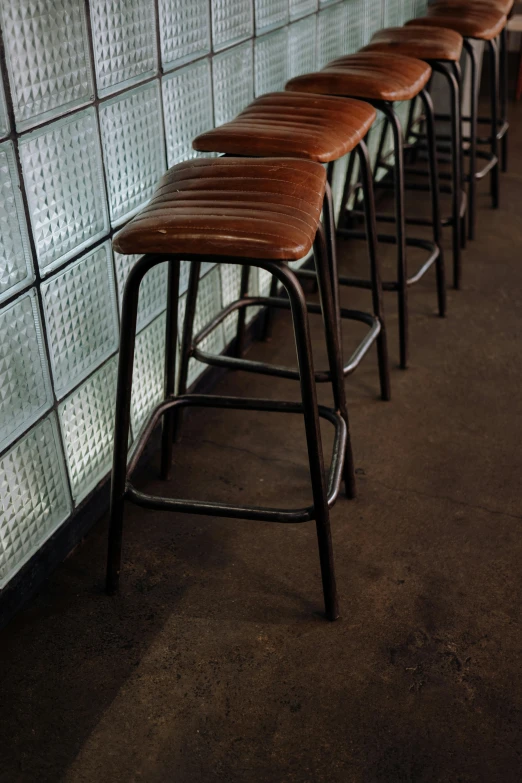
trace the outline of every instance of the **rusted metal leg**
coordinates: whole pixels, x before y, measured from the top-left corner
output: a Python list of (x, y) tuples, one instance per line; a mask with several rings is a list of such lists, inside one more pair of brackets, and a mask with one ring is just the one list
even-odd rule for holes
[(113, 456), (110, 496), (110, 510), (106, 583), (106, 593), (113, 594), (118, 590), (121, 566), (123, 520), (126, 485), (128, 440), (131, 418), (131, 401), (137, 318), (140, 282), (147, 271), (157, 263), (153, 256), (144, 256), (132, 268), (127, 279), (123, 296), (120, 335), (115, 413)]
[[(175, 394), (175, 375), (177, 351), (177, 336), (179, 288), (180, 267), (179, 262), (169, 261), (168, 268), (166, 328), (164, 399), (167, 399)], [(161, 478), (165, 480), (169, 478), (172, 457), (173, 437), (175, 420), (173, 411), (167, 411), (163, 419), (161, 454)]]
[(426, 118), (426, 126), (427, 144), (429, 165), (432, 214), (433, 240), (439, 252), (435, 262), (436, 266), (437, 289), (439, 316), (444, 317), (446, 313), (446, 297), (444, 257), (442, 245), (442, 230), (439, 195), (439, 183), (433, 103), (429, 94), (425, 88), (420, 94), (424, 107)]
[[(197, 298), (201, 265), (200, 261), (191, 261), (188, 286), (186, 297), (186, 302), (180, 349), (180, 364), (178, 386), (178, 395), (186, 393), (187, 387), (189, 366), (192, 350), (192, 343), (194, 322), (197, 304)], [(184, 410), (180, 409), (174, 411), (174, 440), (178, 441), (180, 437)]]
[(337, 278), (332, 286), (332, 274), (327, 251), (324, 228), (320, 226), (317, 233), (314, 245), (314, 255), (327, 350), (328, 354), (330, 374), (335, 407), (346, 423), (347, 429), (347, 437), (344, 466), (344, 478), (346, 493), (349, 498), (354, 498), (356, 494), (355, 472), (350, 439), (348, 415), (344, 382), (342, 342), (340, 338), (340, 317), (339, 298), (334, 296), (334, 288), (338, 288)]
[(377, 231), (373, 185), (371, 173), (371, 164), (367, 148), (364, 142), (360, 142), (356, 149), (359, 160), (364, 203), (368, 253), (370, 265), (370, 273), (372, 288), (372, 294), (373, 312), (379, 319), (381, 326), (381, 330), (377, 338), (377, 348), (381, 395), (382, 399), (386, 401), (391, 400), (391, 395), (386, 327), (384, 313), (380, 267), (378, 254)]
[(317, 398), (309, 328), (305, 297), (297, 277), (285, 264), (271, 265), (267, 264), (267, 268), (273, 266), (273, 273), (283, 283), (290, 301), (297, 352), (302, 400), (312, 488), (322, 579), (326, 617), (334, 621), (339, 615), (333, 556), (329, 513), (317, 403)]

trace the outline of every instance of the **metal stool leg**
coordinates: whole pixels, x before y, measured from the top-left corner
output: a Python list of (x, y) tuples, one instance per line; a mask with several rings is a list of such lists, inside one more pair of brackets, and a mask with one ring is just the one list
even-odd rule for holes
[[(241, 308), (238, 313), (238, 320), (236, 334), (236, 338), (235, 355), (240, 358), (243, 356), (245, 344), (246, 318), (246, 308)], [(250, 266), (243, 266), (241, 270), (240, 293), (240, 298), (243, 299), (248, 293), (250, 277)]]
[(371, 164), (365, 142), (360, 142), (356, 149), (358, 154), (363, 195), (366, 227), (368, 253), (372, 286), (372, 301), (374, 314), (379, 318), (381, 329), (377, 339), (377, 349), (381, 394), (381, 398), (386, 401), (391, 399), (390, 379), (386, 328), (384, 314), (380, 268), (377, 246), (377, 230)]
[(497, 159), (497, 163), (491, 169), (490, 189), (493, 208), (498, 208), (499, 204), (499, 168), (500, 164), (498, 148), (498, 101), (499, 75), (499, 54), (497, 42), (493, 40), (488, 41), (489, 53), (490, 75), (491, 124), (491, 155)]
[(339, 332), (340, 316), (339, 297), (333, 293), (338, 287), (337, 277), (332, 282), (332, 273), (336, 270), (330, 266), (324, 228), (320, 226), (317, 233), (314, 245), (314, 256), (328, 356), (334, 402), (335, 407), (346, 423), (347, 429), (347, 437), (343, 475), (345, 484), (346, 493), (349, 498), (354, 498), (356, 494), (355, 472), (350, 437), (343, 368), (342, 343)]
[[(505, 26), (500, 35), (499, 49), (500, 65), (500, 87), (499, 91), (500, 103), (500, 126), (503, 127), (507, 121), (508, 93), (509, 87), (508, 58), (508, 36), (507, 29)], [(501, 141), (501, 169), (504, 174), (507, 170), (508, 154), (508, 129), (506, 129), (503, 134)]]
[(437, 290), (439, 315), (444, 318), (446, 311), (445, 266), (442, 245), (442, 229), (439, 198), (439, 183), (433, 103), (428, 92), (424, 89), (420, 94), (425, 109), (427, 143), (430, 177), (430, 186), (432, 210), (433, 238), (439, 252), (435, 262), (436, 266)]
[(478, 73), (476, 55), (472, 44), (468, 39), (464, 39), (464, 46), (466, 50), (470, 61), (471, 85), (470, 137), (469, 164), (468, 205), (468, 235), (469, 239), (474, 239), (475, 235), (476, 203), (476, 164), (477, 142), (477, 116), (478, 88), (477, 79)]
[[(178, 386), (178, 396), (186, 393), (188, 380), (189, 362), (190, 364), (193, 331), (197, 302), (201, 264), (199, 261), (192, 261), (190, 269), (182, 334), (180, 349), (180, 362)], [(181, 434), (181, 430), (184, 410), (182, 409), (174, 411), (174, 440), (177, 441)]]
[[(173, 396), (175, 391), (175, 375), (177, 348), (177, 334), (180, 264), (172, 261), (168, 263), (168, 280), (166, 320), (165, 376), (164, 393), (164, 400)], [(167, 411), (163, 420), (161, 455), (161, 468), (160, 475), (165, 481), (169, 478), (172, 456), (173, 438), (175, 422), (174, 411)]]
[(394, 187), (397, 260), (397, 278), (399, 322), (400, 360), (400, 369), (407, 369), (409, 349), (408, 326), (407, 281), (406, 237), (405, 224), (404, 187), (403, 139), (400, 122), (393, 109), (393, 105), (383, 102), (382, 107), (390, 124), (392, 131), (394, 150)]
[(115, 413), (115, 419), (112, 474), (110, 494), (110, 513), (106, 583), (106, 592), (113, 595), (118, 590), (121, 564), (124, 499), (126, 484), (128, 442), (131, 416), (131, 400), (139, 292), (140, 283), (149, 266), (143, 265), (138, 268), (131, 269), (125, 286), (122, 305)]
[(334, 621), (339, 615), (329, 514), (317, 401), (307, 309), (304, 294), (296, 276), (286, 265), (280, 265), (278, 275), (286, 290), (290, 301), (300, 376), (300, 382), (309, 460), (323, 588), (326, 617)]

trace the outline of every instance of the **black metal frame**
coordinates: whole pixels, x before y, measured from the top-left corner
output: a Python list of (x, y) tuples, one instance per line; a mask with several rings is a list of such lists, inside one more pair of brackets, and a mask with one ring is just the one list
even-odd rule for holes
[[(200, 263), (216, 257), (183, 254), (147, 255), (138, 260), (129, 273), (123, 294), (115, 421), (109, 538), (107, 568), (107, 592), (114, 593), (118, 588), (121, 564), (124, 505), (129, 501), (148, 508), (285, 523), (315, 520), (317, 532), (326, 615), (331, 621), (339, 617), (329, 516), (329, 509), (335, 502), (343, 476), (348, 496), (355, 495), (355, 478), (349, 433), (338, 323), (323, 229), (319, 228), (314, 245), (317, 258), (318, 281), (334, 398), (335, 410), (318, 406), (306, 301), (298, 278), (285, 263), (249, 258), (220, 258), (220, 262), (256, 266), (270, 272), (285, 288), (292, 314), (301, 389), (301, 403), (257, 399), (233, 398), (214, 395), (192, 395), (184, 393), (191, 350), (196, 297), (187, 298), (181, 346), (179, 388), (178, 395), (174, 393), (179, 285), (179, 262), (186, 259), (192, 263), (188, 290), (197, 293)], [(162, 438), (162, 477), (167, 478), (171, 461), (176, 417), (187, 406), (297, 413), (304, 416), (313, 499), (313, 506), (294, 510), (257, 507), (150, 496), (134, 488), (129, 479), (157, 422), (163, 416), (164, 428)], [(139, 286), (145, 273), (154, 266), (169, 261), (168, 314), (166, 329), (165, 400), (156, 407), (140, 436), (132, 458), (127, 466), (127, 458)], [(335, 426), (335, 439), (328, 483), (325, 476), (319, 417), (328, 419)]]
[[(470, 131), (468, 136), (462, 136), (461, 144), (463, 148), (463, 154), (469, 158), (469, 171), (465, 178), (468, 183), (468, 239), (475, 239), (476, 207), (476, 194), (477, 182), (490, 174), (490, 192), (493, 208), (499, 208), (499, 169), (500, 165), (499, 142), (501, 143), (502, 168), (505, 172), (507, 165), (507, 135), (509, 128), (507, 120), (507, 81), (508, 77), (506, 35), (505, 28), (497, 39), (484, 41), (489, 51), (490, 83), (490, 117), (478, 117), (478, 102), (479, 80), (477, 59), (473, 46), (474, 38), (464, 37), (464, 47), (470, 64), (471, 84), (471, 108), (470, 115), (463, 115), (460, 121), (470, 123)], [(490, 135), (486, 137), (478, 137), (478, 127), (481, 123), (490, 125)], [(450, 119), (449, 115), (437, 114), (435, 119), (446, 121)], [(483, 159), (487, 162), (481, 169), (477, 170), (477, 159)], [(478, 148), (484, 145), (489, 146), (489, 152)], [(448, 137), (440, 135), (439, 139), (443, 140)], [(464, 144), (469, 144), (468, 148), (464, 150)]]
[[(463, 185), (463, 160), (461, 110), (461, 92), (462, 76), (459, 62), (436, 60), (426, 60), (434, 71), (442, 75), (447, 83), (450, 96), (450, 132), (449, 136), (451, 161), (450, 186), (439, 181), (439, 192), (452, 194), (451, 216), (441, 218), (442, 226), (451, 226), (452, 230), (453, 286), (457, 290), (461, 288), (462, 275), (462, 250), (466, 243), (466, 231), (465, 218), (467, 207), (467, 197)], [(411, 136), (415, 141), (412, 151), (416, 152), (422, 146), (419, 142), (425, 138), (424, 132), (412, 130), (414, 126), (425, 120), (424, 114), (414, 120), (414, 99), (411, 104), (407, 130), (405, 137), (407, 143)], [(406, 224), (431, 226), (432, 220), (420, 218), (406, 218)], [(425, 170), (406, 165), (404, 174), (425, 177)], [(416, 190), (429, 191), (429, 185), (409, 182), (405, 184), (406, 190)], [(440, 181), (446, 178), (443, 173), (439, 173)]]
[[(400, 361), (400, 368), (405, 369), (408, 363), (409, 347), (407, 289), (420, 280), (432, 265), (436, 265), (437, 294), (439, 315), (444, 318), (446, 311), (446, 299), (444, 257), (442, 246), (442, 226), (439, 199), (439, 183), (433, 105), (427, 88), (418, 93), (423, 103), (426, 123), (429, 172), (429, 184), (431, 193), (433, 241), (418, 238), (406, 237), (406, 220), (404, 202), (405, 185), (404, 180), (404, 145), (401, 124), (394, 111), (393, 102), (375, 101), (367, 101), (383, 112), (392, 129), (394, 158), (393, 167), (393, 186), (395, 205), (395, 216), (386, 219), (395, 222), (396, 234), (378, 234), (378, 241), (397, 245), (397, 280), (382, 282), (383, 291), (394, 291), (398, 293)], [(426, 249), (430, 254), (419, 270), (412, 276), (407, 275), (406, 246), (413, 246)], [(372, 283), (368, 280), (340, 277), (339, 284), (369, 289)], [(343, 236), (364, 239), (365, 233), (353, 228), (338, 228), (337, 232)], [(381, 149), (383, 141), (381, 137)]]

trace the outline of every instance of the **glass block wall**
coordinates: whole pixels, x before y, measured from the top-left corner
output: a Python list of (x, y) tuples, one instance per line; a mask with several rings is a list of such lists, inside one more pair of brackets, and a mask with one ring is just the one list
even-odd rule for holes
[[(88, 0), (0, 0), (0, 22), (4, 53), (0, 91), (0, 590), (91, 493), (110, 470), (121, 289), (134, 258), (117, 255), (111, 249), (112, 234), (146, 203), (165, 168), (192, 156), (191, 139), (198, 133), (230, 119), (256, 95), (282, 88), (289, 77), (324, 65), (328, 60), (362, 47), (382, 24), (399, 24), (420, 10), (411, 0)], [(162, 393), (166, 270), (160, 266), (148, 273), (141, 290), (132, 418), (133, 438)], [(196, 321), (201, 325), (239, 292), (239, 277), (234, 267), (204, 266)], [(234, 315), (207, 338), (209, 350), (221, 351), (234, 334)], [(189, 381), (196, 380), (204, 367), (193, 361)], [(270, 282), (264, 274), (253, 284), (264, 292)], [(339, 206), (343, 162), (335, 179)], [(182, 284), (186, 289), (187, 265), (182, 265)]]

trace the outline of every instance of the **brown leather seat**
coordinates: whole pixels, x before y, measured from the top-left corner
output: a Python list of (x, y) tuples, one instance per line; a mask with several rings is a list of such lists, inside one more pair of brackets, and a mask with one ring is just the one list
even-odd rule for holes
[(494, 10), (503, 14), (509, 14), (512, 9), (514, 4), (514, 0), (434, 0), (433, 6), (460, 6), (468, 9), (473, 8), (486, 8), (490, 10)]
[(242, 159), (234, 158), (192, 160), (173, 167), (165, 174), (149, 204), (114, 237), (113, 248), (122, 254), (147, 253), (170, 253), (205, 254), (278, 260), (296, 260), (307, 254), (314, 240), (322, 208), (326, 178), (325, 167), (312, 161), (283, 158)]
[(380, 51), (390, 53), (395, 53), (423, 60), (438, 60), (459, 62), (463, 45), (463, 39), (461, 35), (453, 30), (441, 28), (433, 28), (429, 30), (422, 26), (416, 27), (412, 24), (408, 27), (394, 27), (385, 29), (375, 33), (368, 45), (360, 51)]
[(407, 22), (407, 26), (416, 26), (441, 27), (454, 30), (464, 37), (482, 40), (491, 40), (497, 37), (505, 26), (507, 21), (506, 15), (493, 10), (486, 9), (482, 6), (444, 6), (430, 6), (427, 10), (426, 15)]
[(371, 100), (400, 101), (411, 99), (417, 95), (427, 83), (431, 74), (431, 67), (422, 61), (410, 57), (380, 52), (359, 52), (331, 61), (322, 71), (301, 75), (290, 80), (286, 86), (286, 90), (356, 97)]
[(348, 153), (365, 137), (376, 116), (376, 110), (367, 103), (347, 98), (323, 96), (312, 96), (308, 93), (277, 92), (267, 94), (254, 101), (232, 121), (198, 136), (192, 143), (195, 150), (210, 152), (219, 152), (247, 156), (288, 155), (324, 163), (336, 160)]

